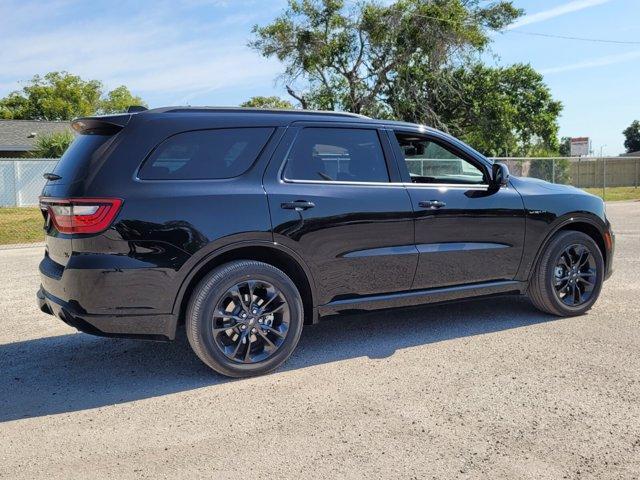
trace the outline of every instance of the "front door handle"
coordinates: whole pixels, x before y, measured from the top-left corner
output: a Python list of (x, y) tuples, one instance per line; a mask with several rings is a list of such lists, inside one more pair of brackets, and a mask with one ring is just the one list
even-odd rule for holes
[(281, 209), (289, 209), (299, 211), (303, 211), (315, 207), (315, 205), (313, 202), (302, 200), (296, 200), (298, 201), (286, 202), (281, 203)]
[(432, 200), (428, 201), (423, 201), (419, 202), (419, 206), (422, 208), (433, 209), (438, 209), (443, 207), (446, 206), (446, 203), (441, 201), (435, 200)]

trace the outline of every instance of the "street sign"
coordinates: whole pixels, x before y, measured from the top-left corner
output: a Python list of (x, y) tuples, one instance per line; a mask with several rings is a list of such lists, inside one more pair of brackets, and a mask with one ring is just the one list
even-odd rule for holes
[(570, 141), (570, 156), (588, 156), (590, 149), (590, 141), (589, 137), (572, 137)]

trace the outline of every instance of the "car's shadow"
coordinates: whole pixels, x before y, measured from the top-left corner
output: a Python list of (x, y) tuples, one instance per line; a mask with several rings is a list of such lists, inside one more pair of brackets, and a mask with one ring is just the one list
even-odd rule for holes
[[(215, 373), (202, 364), (192, 352), (183, 334), (172, 344), (101, 338), (79, 333), (0, 345), (0, 422), (93, 408), (173, 393), (232, 381)], [(550, 321), (555, 318), (537, 312), (524, 298), (504, 297), (462, 303), (338, 317), (305, 328), (297, 350), (281, 370), (293, 370), (358, 357), (380, 358), (393, 355), (397, 350), (450, 339), (494, 332)]]

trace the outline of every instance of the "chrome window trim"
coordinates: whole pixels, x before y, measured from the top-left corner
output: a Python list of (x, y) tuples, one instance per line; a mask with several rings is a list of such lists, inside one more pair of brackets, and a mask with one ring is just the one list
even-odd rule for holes
[(444, 188), (449, 189), (453, 189), (451, 188), (470, 190), (470, 189), (485, 190), (489, 188), (489, 184), (423, 184), (400, 182), (368, 182), (346, 181), (311, 180), (301, 180), (289, 179), (285, 177), (281, 177), (281, 181), (285, 183), (296, 184), (309, 184), (332, 185), (363, 186), (391, 186), (396, 187), (401, 186), (406, 188), (411, 187), (436, 189), (440, 189)]
[(281, 175), (281, 181), (285, 183), (296, 184), (310, 184), (333, 185), (361, 186), (393, 186), (395, 187), (404, 186), (404, 184), (400, 182), (367, 182), (349, 181), (345, 181), (313, 180), (303, 180), (289, 179)]
[(454, 189), (477, 190), (485, 190), (489, 189), (490, 185), (488, 184), (441, 184), (433, 183), (429, 184), (413, 183), (402, 183), (406, 187), (428, 188), (433, 189)]

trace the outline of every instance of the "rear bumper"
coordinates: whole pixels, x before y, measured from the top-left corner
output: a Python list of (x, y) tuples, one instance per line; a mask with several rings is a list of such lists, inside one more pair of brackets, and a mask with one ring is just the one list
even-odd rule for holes
[(176, 321), (173, 315), (159, 315), (155, 314), (145, 315), (100, 315), (88, 314), (78, 307), (62, 300), (49, 293), (41, 286), (36, 295), (38, 306), (43, 312), (56, 316), (67, 324), (85, 333), (106, 337), (129, 338), (163, 341), (173, 340), (175, 336), (175, 329)]

